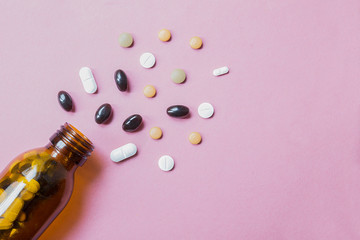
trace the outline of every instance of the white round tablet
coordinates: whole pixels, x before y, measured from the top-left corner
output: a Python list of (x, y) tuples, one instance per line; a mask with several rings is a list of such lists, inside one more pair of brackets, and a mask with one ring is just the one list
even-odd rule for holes
[(140, 62), (141, 66), (143, 66), (145, 68), (152, 68), (155, 64), (156, 60), (154, 55), (151, 53), (143, 53), (140, 57)]
[(214, 113), (214, 109), (212, 105), (209, 103), (203, 103), (199, 105), (198, 109), (198, 113), (200, 117), (204, 118), (208, 118), (212, 117)]
[(165, 171), (169, 171), (173, 169), (174, 165), (174, 161), (172, 157), (168, 155), (165, 155), (161, 157), (160, 158), (158, 162), (158, 165), (161, 170)]

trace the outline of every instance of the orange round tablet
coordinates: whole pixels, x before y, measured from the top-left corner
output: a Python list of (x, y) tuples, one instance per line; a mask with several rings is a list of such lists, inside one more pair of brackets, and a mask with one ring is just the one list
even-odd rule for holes
[(155, 87), (151, 85), (147, 85), (147, 87), (146, 85), (143, 92), (146, 97), (151, 98), (155, 96), (156, 95), (156, 91)]
[(191, 143), (195, 145), (201, 143), (202, 139), (201, 135), (197, 132), (192, 132), (189, 136), (189, 138), (188, 138), (190, 142)]
[(202, 39), (200, 37), (194, 36), (196, 37), (192, 37), (190, 40), (190, 45), (193, 49), (197, 49), (201, 48), (202, 44)]
[(160, 139), (162, 136), (162, 130), (158, 127), (154, 127), (150, 129), (150, 134), (151, 138), (156, 139)]
[(171, 39), (171, 35), (170, 31), (166, 29), (163, 29), (159, 31), (158, 37), (160, 40), (165, 42), (170, 40)]

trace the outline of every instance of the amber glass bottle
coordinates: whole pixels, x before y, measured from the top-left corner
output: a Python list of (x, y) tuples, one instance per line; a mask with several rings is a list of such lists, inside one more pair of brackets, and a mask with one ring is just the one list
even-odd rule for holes
[(54, 134), (50, 138), (50, 143), (43, 147), (28, 151), (16, 157), (0, 175), (0, 239), (20, 240), (37, 239), (55, 218), (60, 213), (67, 203), (72, 193), (74, 174), (75, 170), (84, 163), (93, 150), (93, 145), (91, 141), (79, 131), (70, 124), (66, 123)]

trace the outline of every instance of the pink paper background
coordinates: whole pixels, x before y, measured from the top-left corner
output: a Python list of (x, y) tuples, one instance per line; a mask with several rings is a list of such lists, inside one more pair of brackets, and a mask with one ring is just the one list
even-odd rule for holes
[[(312, 0), (146, 1), (88, 1), (84, 0), (46, 1), (0, 1), (0, 100), (2, 112), (0, 116), (0, 163), (3, 167), (17, 154), (31, 148), (45, 145), (49, 136), (66, 121), (75, 125), (95, 143), (96, 151), (84, 166), (77, 171), (73, 197), (64, 211), (44, 234), (41, 239), (243, 239), (251, 240), (360, 239), (360, 2), (356, 0)], [(116, 165), (109, 158), (110, 150), (132, 141), (139, 147), (138, 156)], [(99, 90), (95, 95), (85, 94), (78, 76), (78, 71), (83, 65), (93, 69)], [(144, 129), (137, 133), (127, 134), (120, 127), (124, 119), (135, 112), (144, 116)], [(94, 122), (94, 114), (98, 106), (106, 102), (113, 106), (114, 116), (111, 124), (99, 126)], [(191, 109), (192, 118), (182, 120), (170, 119), (164, 111), (171, 104), (185, 104)], [(58, 105), (57, 94), (58, 90), (66, 90), (72, 95), (77, 110), (73, 113), (64, 112)], [(125, 71), (130, 81), (130, 93), (119, 93), (114, 83), (113, 74), (118, 67)], [(166, 153), (174, 157), (177, 166), (172, 172), (162, 172), (157, 165), (158, 158)], [(212, 103), (216, 112), (212, 119), (202, 120), (196, 113), (197, 106), (204, 101)], [(157, 59), (156, 67), (149, 70), (139, 66), (139, 56), (146, 51), (153, 52)], [(189, 77), (184, 85), (173, 84), (169, 77), (173, 68), (183, 68)], [(116, 40), (121, 32), (130, 32), (135, 40), (134, 47), (127, 49), (121, 48)], [(161, 126), (165, 136), (159, 141), (151, 140), (147, 133), (152, 126)], [(188, 45), (189, 38), (196, 35), (203, 38), (204, 48), (195, 52)], [(191, 131), (200, 131), (204, 142), (198, 146), (191, 145), (186, 138)], [(169, 43), (158, 41), (157, 33), (162, 28), (170, 28), (173, 38)], [(141, 90), (148, 84), (156, 86), (159, 94), (153, 99), (146, 99)], [(230, 66), (230, 74), (217, 78), (212, 76), (212, 69), (225, 65)]]

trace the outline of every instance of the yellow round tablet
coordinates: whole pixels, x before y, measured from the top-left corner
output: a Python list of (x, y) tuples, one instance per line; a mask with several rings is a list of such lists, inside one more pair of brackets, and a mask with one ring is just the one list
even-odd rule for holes
[(189, 138), (188, 138), (190, 142), (191, 143), (195, 145), (200, 143), (202, 139), (201, 135), (197, 132), (192, 132), (189, 136)]
[(185, 74), (184, 70), (180, 69), (174, 69), (171, 74), (171, 78), (173, 82), (178, 84), (183, 83), (186, 79), (186, 72)]
[(192, 37), (190, 40), (190, 45), (193, 49), (197, 49), (201, 48), (202, 44), (202, 39), (200, 37), (194, 36), (196, 37)]
[(156, 139), (160, 139), (162, 136), (162, 130), (158, 127), (154, 127), (150, 129), (150, 134), (151, 138)]
[(155, 87), (151, 85), (146, 85), (143, 91), (143, 92), (146, 97), (151, 98), (155, 96), (156, 95), (156, 91)]
[(119, 37), (119, 42), (120, 46), (127, 48), (131, 46), (133, 43), (133, 38), (131, 34), (127, 33), (121, 33)]
[(159, 31), (158, 37), (160, 40), (165, 42), (170, 40), (171, 39), (171, 35), (170, 31), (166, 29), (163, 29)]

